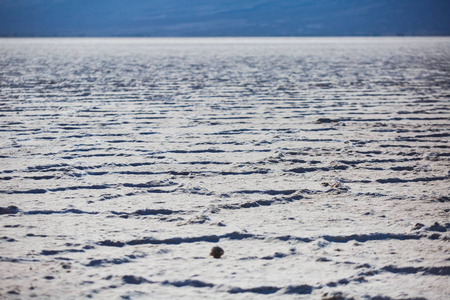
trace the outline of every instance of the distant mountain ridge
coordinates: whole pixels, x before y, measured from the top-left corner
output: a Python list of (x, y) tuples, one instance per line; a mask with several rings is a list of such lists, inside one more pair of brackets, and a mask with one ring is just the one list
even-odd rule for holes
[(259, 0), (189, 0), (177, 0), (153, 1), (131, 0), (3, 0), (0, 3), (0, 36), (182, 36), (363, 36), (420, 35), (450, 35), (450, 1), (446, 0)]

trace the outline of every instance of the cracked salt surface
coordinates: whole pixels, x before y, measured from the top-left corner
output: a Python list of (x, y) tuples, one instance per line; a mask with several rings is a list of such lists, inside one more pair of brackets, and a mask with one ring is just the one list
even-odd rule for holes
[[(135, 299), (211, 298), (236, 299), (261, 298), (302, 299), (449, 299), (449, 283), (449, 138), (450, 38), (266, 38), (262, 39), (0, 39), (0, 162), (0, 298), (74, 299), (89, 298)], [(226, 253), (217, 260), (209, 255), (212, 247), (220, 246)]]

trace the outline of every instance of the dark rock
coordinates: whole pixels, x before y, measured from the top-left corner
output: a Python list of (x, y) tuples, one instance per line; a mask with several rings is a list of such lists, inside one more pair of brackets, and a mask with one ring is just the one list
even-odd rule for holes
[(213, 256), (215, 258), (219, 258), (224, 254), (224, 250), (220, 247), (216, 246), (211, 249), (210, 256)]

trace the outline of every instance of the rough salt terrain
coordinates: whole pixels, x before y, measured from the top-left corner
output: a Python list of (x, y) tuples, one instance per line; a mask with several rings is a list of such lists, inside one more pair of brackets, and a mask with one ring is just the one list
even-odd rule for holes
[[(302, 38), (296, 39), (0, 39), (0, 298), (9, 299), (259, 299), (450, 299), (450, 194), (450, 38)], [(219, 245), (226, 253), (218, 260), (208, 255), (212, 247)]]

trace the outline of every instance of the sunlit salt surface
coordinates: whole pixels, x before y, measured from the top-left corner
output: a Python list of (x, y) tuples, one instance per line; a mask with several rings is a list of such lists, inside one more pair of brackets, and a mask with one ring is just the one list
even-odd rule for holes
[[(81, 299), (85, 297), (121, 299), (251, 299), (267, 297), (287, 299), (400, 298), (445, 299), (449, 297), (449, 173), (450, 38), (280, 38), (140, 39), (61, 39), (0, 39), (0, 237), (0, 298)], [(226, 251), (219, 260), (208, 256), (212, 247), (218, 245)]]

